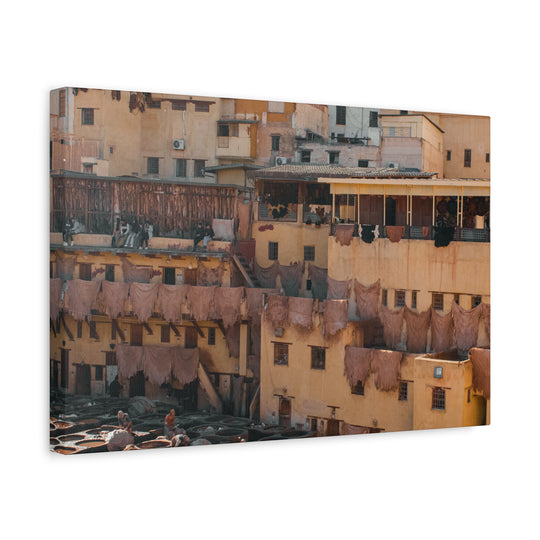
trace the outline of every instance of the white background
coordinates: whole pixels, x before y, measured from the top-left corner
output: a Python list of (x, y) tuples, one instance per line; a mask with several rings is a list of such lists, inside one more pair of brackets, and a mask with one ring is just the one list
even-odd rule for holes
[[(172, 537), (335, 538), (369, 536), (380, 538), (532, 537), (538, 531), (532, 522), (538, 510), (538, 357), (537, 342), (538, 160), (538, 29), (531, 2), (293, 2), (57, 2), (6, 3), (2, 11), (2, 170), (2, 366), (0, 450), (1, 481), (0, 530), (6, 538), (108, 538), (118, 534), (130, 538)], [(48, 92), (59, 85), (103, 88), (479, 114), (492, 116), (492, 426), (485, 427), (335, 438), (319, 440), (80, 456), (53, 456), (48, 450), (48, 264)]]

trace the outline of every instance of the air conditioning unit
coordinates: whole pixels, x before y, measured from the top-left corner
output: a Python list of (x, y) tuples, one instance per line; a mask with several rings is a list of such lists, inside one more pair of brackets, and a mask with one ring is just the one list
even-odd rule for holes
[(387, 167), (389, 168), (393, 168), (397, 169), (399, 168), (399, 164), (394, 162), (392, 163), (388, 163)]
[(173, 149), (176, 150), (184, 150), (185, 148), (185, 140), (183, 139), (173, 139)]
[(288, 160), (286, 157), (277, 156), (275, 159), (275, 165), (277, 166), (286, 164)]

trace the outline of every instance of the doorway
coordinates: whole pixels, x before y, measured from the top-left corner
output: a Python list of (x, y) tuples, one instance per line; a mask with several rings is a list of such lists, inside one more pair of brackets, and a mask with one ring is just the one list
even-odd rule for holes
[(60, 384), (61, 388), (67, 389), (68, 387), (69, 354), (69, 350), (65, 349), (61, 349), (60, 372)]
[(90, 395), (91, 393), (91, 366), (85, 364), (83, 365), (80, 364), (76, 366), (75, 394)]
[(339, 435), (339, 420), (333, 419), (328, 419), (327, 422), (326, 436), (335, 436)]
[(287, 398), (280, 398), (279, 407), (279, 425), (287, 427), (291, 427), (291, 400)]
[(145, 396), (145, 376), (143, 371), (139, 371), (129, 379), (129, 397), (140, 396)]

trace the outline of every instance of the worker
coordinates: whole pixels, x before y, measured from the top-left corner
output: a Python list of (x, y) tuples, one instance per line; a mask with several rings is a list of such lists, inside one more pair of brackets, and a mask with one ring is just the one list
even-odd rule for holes
[(176, 425), (175, 410), (172, 408), (165, 418), (164, 427), (164, 435), (167, 439), (171, 439), (175, 435), (181, 434), (185, 434), (185, 430), (181, 429)]
[(124, 386), (120, 384), (118, 380), (118, 376), (116, 376), (114, 380), (110, 383), (109, 388), (109, 392), (111, 397), (120, 397), (120, 393), (123, 387)]
[(120, 410), (117, 415), (119, 428), (127, 431), (131, 433), (132, 426), (131, 421), (128, 414)]

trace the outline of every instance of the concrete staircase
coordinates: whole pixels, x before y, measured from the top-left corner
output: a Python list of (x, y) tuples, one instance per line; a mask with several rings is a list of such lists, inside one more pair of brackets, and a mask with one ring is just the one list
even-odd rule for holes
[(234, 254), (232, 258), (245, 279), (247, 286), (251, 288), (260, 288), (261, 286), (252, 270), (250, 269), (248, 261), (240, 254)]

